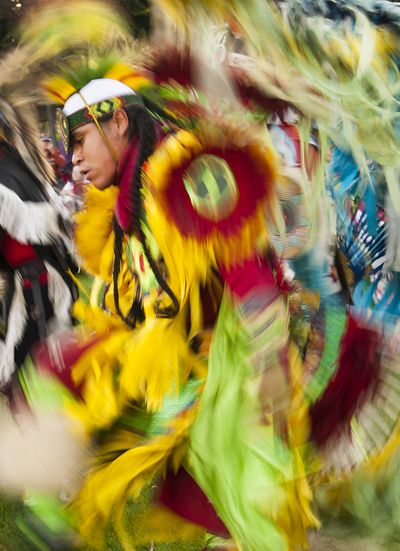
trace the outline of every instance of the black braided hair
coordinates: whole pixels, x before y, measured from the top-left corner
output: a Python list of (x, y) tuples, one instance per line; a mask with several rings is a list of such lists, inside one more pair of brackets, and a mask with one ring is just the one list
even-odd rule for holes
[[(128, 116), (130, 124), (128, 138), (132, 139), (136, 135), (139, 139), (139, 150), (136, 165), (133, 173), (131, 199), (132, 219), (129, 230), (134, 232), (142, 245), (143, 251), (160, 287), (170, 298), (172, 303), (170, 307), (164, 308), (156, 307), (156, 316), (161, 317), (173, 317), (179, 312), (179, 302), (164, 278), (156, 261), (151, 254), (142, 225), (143, 221), (142, 176), (143, 165), (149, 156), (153, 153), (156, 141), (155, 121), (146, 109), (135, 106), (128, 106), (125, 110)], [(118, 279), (122, 258), (122, 249), (124, 233), (114, 216), (113, 221), (114, 241), (113, 286), (113, 295), (115, 307), (118, 314), (130, 327), (135, 327), (136, 323), (144, 321), (145, 317), (140, 286), (137, 275), (135, 296), (130, 310), (125, 317), (121, 311), (119, 302)], [(113, 116), (108, 114), (101, 122), (106, 122)]]
[(122, 258), (122, 249), (124, 233), (117, 221), (115, 217), (113, 219), (114, 241), (114, 251), (113, 274), (113, 295), (115, 307), (118, 314), (125, 322), (130, 327), (135, 327), (136, 323), (144, 321), (145, 317), (143, 308), (141, 291), (138, 280), (136, 275), (136, 285), (135, 296), (131, 307), (126, 317), (124, 316), (120, 308), (118, 284), (118, 279)]
[(165, 280), (156, 261), (153, 257), (149, 248), (143, 227), (143, 211), (142, 184), (142, 172), (144, 164), (154, 150), (156, 138), (155, 122), (149, 113), (144, 109), (137, 109), (134, 121), (135, 123), (135, 129), (139, 138), (139, 150), (138, 157), (133, 176), (131, 197), (132, 217), (132, 228), (141, 243), (145, 256), (162, 290), (169, 296), (172, 304), (167, 308), (156, 307), (156, 316), (161, 317), (169, 318), (175, 316), (179, 310), (179, 301)]

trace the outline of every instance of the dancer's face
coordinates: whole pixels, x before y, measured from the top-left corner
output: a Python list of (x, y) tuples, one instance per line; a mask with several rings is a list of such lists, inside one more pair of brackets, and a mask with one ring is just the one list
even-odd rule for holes
[(81, 174), (94, 185), (97, 189), (102, 190), (116, 183), (116, 174), (117, 164), (128, 142), (128, 134), (129, 122), (125, 111), (119, 109), (113, 113), (112, 119), (104, 123), (100, 123), (108, 142), (107, 144), (95, 123), (89, 123), (82, 126), (73, 131), (72, 138), (73, 155), (72, 160), (73, 164), (79, 167)]

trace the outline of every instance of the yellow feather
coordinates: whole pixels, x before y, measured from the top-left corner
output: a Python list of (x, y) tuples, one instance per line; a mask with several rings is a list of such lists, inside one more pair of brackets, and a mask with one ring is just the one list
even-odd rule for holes
[(162, 407), (165, 398), (170, 395), (178, 395), (181, 382), (186, 381), (193, 369), (200, 361), (196, 355), (190, 351), (187, 340), (184, 319), (182, 314), (177, 320), (171, 320), (154, 318), (138, 329), (135, 336), (128, 344), (124, 350), (120, 379), (121, 390), (126, 393), (128, 398), (141, 402), (144, 398), (148, 411), (157, 411)]
[(50, 99), (60, 104), (64, 104), (69, 97), (76, 92), (76, 88), (69, 83), (66, 79), (60, 76), (56, 76), (49, 79), (43, 83), (43, 88), (46, 93)]
[[(131, 435), (127, 433), (127, 441), (123, 442), (123, 434), (119, 433), (118, 438), (114, 445), (116, 450), (129, 449), (111, 463), (98, 469), (90, 475), (78, 497), (75, 506), (78, 510), (83, 521), (80, 526), (83, 535), (89, 539), (105, 526), (105, 522), (109, 517), (115, 507), (125, 501), (129, 495), (136, 497), (141, 492), (142, 488), (152, 480), (157, 473), (163, 472), (167, 464), (172, 460), (177, 467), (178, 461), (173, 461), (174, 451), (178, 454), (179, 460), (183, 457), (181, 446), (186, 440), (197, 411), (198, 400), (190, 408), (170, 422), (165, 434), (155, 437), (150, 440), (142, 442), (142, 445), (132, 447)], [(112, 449), (112, 443), (109, 443), (107, 449)]]
[(90, 294), (89, 303), (91, 307), (95, 307), (99, 305), (100, 299), (100, 293), (103, 287), (104, 283), (104, 282), (100, 277), (96, 276), (93, 282)]
[(191, 542), (198, 543), (198, 549), (203, 544), (206, 531), (202, 528), (185, 520), (171, 511), (171, 510), (157, 503), (150, 503), (129, 519), (129, 522), (134, 522), (135, 530), (133, 534), (130, 523), (124, 530), (126, 536), (121, 538), (121, 526), (118, 526), (121, 515), (116, 514), (114, 525), (125, 551), (124, 545), (126, 541), (138, 546), (144, 546), (150, 542), (154, 544), (161, 543), (168, 543), (180, 540), (181, 549), (188, 548)]
[(36, 9), (28, 13), (23, 22), (21, 33), (23, 42), (29, 44), (32, 49), (32, 55), (36, 58), (46, 59), (46, 57), (51, 59), (60, 52), (81, 44), (90, 44), (113, 45), (117, 41), (130, 40), (130, 31), (128, 25), (114, 5), (98, 0), (57, 0), (50, 2), (37, 3)]
[(140, 88), (151, 85), (152, 81), (134, 70), (133, 68), (121, 63), (116, 63), (111, 69), (104, 74), (104, 78), (108, 78), (117, 80), (124, 83), (130, 87), (134, 90), (138, 91)]
[(118, 193), (118, 188), (113, 186), (105, 190), (101, 191), (97, 190), (94, 186), (89, 185), (85, 197), (85, 205), (83, 210), (77, 214), (76, 220), (75, 240), (79, 256), (83, 259), (84, 268), (92, 274), (100, 276), (103, 280), (107, 281), (111, 280), (113, 252), (112, 246), (113, 240), (112, 220), (114, 211), (114, 207)]

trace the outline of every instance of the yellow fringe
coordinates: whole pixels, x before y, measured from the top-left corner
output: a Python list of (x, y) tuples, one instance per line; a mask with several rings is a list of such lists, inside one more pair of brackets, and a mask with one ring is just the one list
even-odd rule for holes
[(289, 359), (292, 394), (289, 409), (286, 416), (288, 427), (289, 444), (292, 451), (295, 475), (292, 481), (286, 484), (287, 498), (277, 520), (278, 525), (287, 536), (289, 540), (289, 549), (294, 551), (299, 546), (307, 548), (307, 530), (311, 528), (320, 528), (320, 523), (313, 513), (311, 506), (313, 495), (307, 479), (304, 463), (304, 457), (307, 451), (304, 447), (309, 435), (309, 421), (307, 405), (304, 399), (304, 387), (302, 383), (302, 372), (303, 364), (297, 348), (294, 344), (289, 344)]
[[(176, 469), (181, 461), (186, 449), (188, 433), (197, 412), (198, 401), (182, 414), (172, 420), (165, 434), (153, 438), (138, 445), (132, 446), (131, 436), (129, 432), (126, 441), (121, 441), (121, 435), (116, 442), (115, 449), (129, 449), (113, 462), (99, 468), (89, 476), (74, 505), (78, 510), (83, 521), (80, 527), (82, 534), (89, 539), (104, 527), (114, 508), (124, 503), (128, 497), (137, 497), (144, 486), (150, 482), (157, 473), (164, 473), (169, 465)], [(112, 447), (112, 443), (108, 445), (108, 450)]]

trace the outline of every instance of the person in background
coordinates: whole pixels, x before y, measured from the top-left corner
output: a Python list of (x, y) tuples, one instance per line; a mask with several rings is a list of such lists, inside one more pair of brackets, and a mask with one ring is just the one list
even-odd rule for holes
[(60, 197), (63, 204), (70, 213), (73, 214), (81, 209), (83, 205), (83, 198), (86, 186), (88, 182), (84, 174), (81, 173), (78, 166), (74, 166), (71, 173), (71, 177), (62, 189), (60, 193)]
[(24, 364), (34, 345), (48, 336), (53, 330), (68, 327), (71, 323), (70, 310), (75, 297), (75, 288), (67, 272), (73, 264), (66, 250), (69, 245), (68, 228), (69, 222), (62, 210), (54, 190), (54, 175), (50, 165), (43, 152), (43, 142), (39, 139), (33, 107), (27, 101), (3, 96), (0, 88), (0, 271), (2, 283), (0, 338), (0, 390), (12, 398), (14, 389), (19, 389), (17, 372)]
[(44, 153), (46, 158), (50, 165), (53, 169), (56, 177), (55, 188), (57, 191), (61, 191), (68, 180), (67, 161), (58, 148), (55, 147), (52, 141), (49, 137), (45, 135), (41, 135), (41, 141)]

